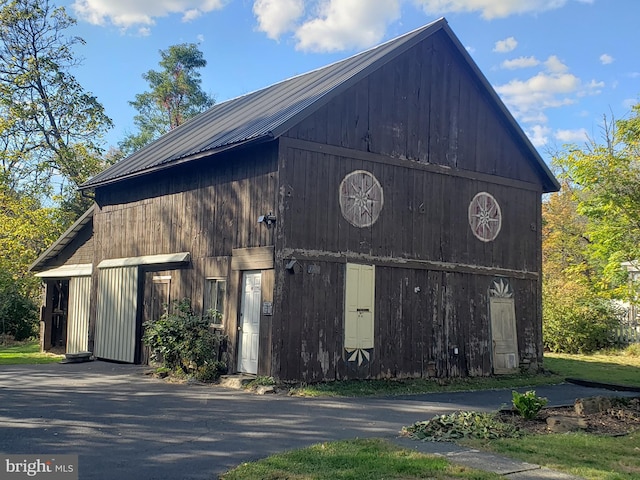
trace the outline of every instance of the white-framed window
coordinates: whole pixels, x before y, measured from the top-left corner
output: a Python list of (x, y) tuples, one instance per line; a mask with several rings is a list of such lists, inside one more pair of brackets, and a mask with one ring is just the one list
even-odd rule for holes
[(203, 307), (203, 314), (209, 316), (212, 324), (217, 325), (223, 325), (225, 318), (225, 309), (227, 289), (227, 283), (226, 279), (220, 278), (207, 278), (205, 281), (205, 285)]

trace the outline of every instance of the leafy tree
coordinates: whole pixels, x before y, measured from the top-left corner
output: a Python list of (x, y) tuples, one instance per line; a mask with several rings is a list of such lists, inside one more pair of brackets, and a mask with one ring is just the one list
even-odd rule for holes
[(556, 159), (556, 164), (563, 169), (563, 179), (573, 187), (573, 195), (577, 205), (576, 211), (585, 218), (584, 237), (588, 239), (586, 251), (593, 265), (598, 265), (598, 280), (593, 287), (602, 292), (610, 291), (616, 296), (624, 295), (626, 284), (626, 276), (620, 265), (624, 261), (640, 259), (640, 158), (639, 154), (640, 128), (640, 104), (634, 106), (632, 116), (628, 119), (616, 122), (605, 118), (603, 126), (604, 143), (591, 142), (583, 148), (572, 148), (567, 154)]
[(5, 184), (15, 190), (25, 186), (41, 188), (38, 193), (52, 194), (52, 178), (60, 178), (64, 185), (76, 186), (103, 168), (99, 141), (107, 129), (111, 127), (111, 121), (105, 114), (102, 106), (93, 95), (85, 91), (70, 72), (78, 63), (72, 48), (85, 42), (79, 37), (65, 35), (65, 31), (76, 23), (62, 8), (54, 8), (48, 0), (4, 0), (0, 5), (0, 164)]
[(136, 95), (135, 100), (129, 102), (138, 112), (134, 119), (138, 132), (127, 136), (119, 145), (124, 154), (131, 154), (170, 130), (182, 124), (188, 119), (209, 108), (215, 103), (214, 99), (201, 89), (201, 78), (198, 70), (206, 66), (206, 61), (196, 44), (186, 43), (171, 46), (166, 50), (160, 50), (160, 71), (150, 70), (142, 75), (149, 85), (149, 91)]

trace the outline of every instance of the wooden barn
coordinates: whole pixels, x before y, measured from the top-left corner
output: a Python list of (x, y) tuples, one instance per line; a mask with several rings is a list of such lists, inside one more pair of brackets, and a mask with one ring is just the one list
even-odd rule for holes
[(95, 205), (31, 266), (47, 284), (42, 320), (45, 346), (51, 343), (52, 317), (61, 288), (66, 288), (66, 349), (89, 350), (98, 358), (133, 363), (146, 361), (141, 342), (142, 322), (158, 317), (163, 302), (188, 297), (198, 312), (216, 308), (224, 312), (221, 326), (229, 337), (230, 371), (270, 376), (285, 381), (314, 381), (355, 378), (479, 376), (537, 368), (542, 360), (541, 297), (541, 194), (559, 189), (557, 181), (443, 18), (426, 26), (344, 60), (217, 105), (91, 179), (80, 188), (95, 197)]

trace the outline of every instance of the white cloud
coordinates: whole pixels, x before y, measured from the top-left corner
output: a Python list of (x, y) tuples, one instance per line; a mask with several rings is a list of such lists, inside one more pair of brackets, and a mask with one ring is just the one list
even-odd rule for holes
[(556, 130), (554, 134), (555, 139), (563, 143), (571, 143), (588, 142), (589, 138), (587, 131), (583, 128), (579, 129), (573, 130), (568, 130), (560, 129)]
[(509, 60), (502, 61), (501, 67), (507, 69), (516, 69), (533, 67), (539, 65), (541, 62), (534, 57), (526, 57), (522, 56), (517, 58)]
[(623, 107), (627, 109), (630, 109), (635, 105), (640, 102), (637, 98), (626, 98), (628, 99), (624, 99), (622, 103)]
[(508, 37), (508, 38), (496, 42), (493, 50), (494, 52), (505, 53), (512, 51), (517, 47), (518, 41), (513, 37)]
[(526, 132), (533, 145), (536, 147), (542, 147), (548, 143), (548, 136), (550, 133), (550, 128), (544, 125), (534, 125)]
[(182, 19), (183, 22), (188, 22), (196, 19), (202, 15), (203, 13), (201, 10), (197, 9), (191, 9), (184, 12)]
[(549, 72), (560, 74), (567, 72), (569, 69), (565, 64), (561, 62), (557, 56), (551, 55), (545, 62), (545, 66)]
[(323, 52), (344, 50), (350, 48), (361, 48), (371, 46), (383, 38), (388, 25), (400, 17), (400, 0), (352, 0), (347, 2), (343, 0), (322, 0), (318, 6), (318, 15), (306, 21), (296, 30), (297, 48), (301, 50)]
[(518, 119), (526, 123), (546, 121), (545, 110), (575, 103), (573, 97), (581, 87), (581, 80), (572, 74), (556, 74), (544, 72), (540, 72), (526, 80), (515, 79), (503, 85), (497, 86), (496, 90), (513, 113)]
[(605, 65), (613, 63), (614, 59), (611, 55), (605, 53), (601, 55), (600, 56), (599, 58), (602, 64)]
[(255, 0), (253, 7), (253, 11), (258, 21), (258, 30), (265, 32), (269, 38), (276, 40), (280, 38), (281, 35), (294, 29), (296, 21), (304, 14), (304, 0)]
[[(510, 110), (519, 121), (529, 125), (527, 132), (535, 146), (545, 145), (548, 141), (551, 133), (546, 124), (548, 120), (546, 113), (547, 109), (558, 108), (574, 104), (583, 96), (601, 94), (601, 89), (605, 86), (604, 82), (593, 80), (586, 82), (569, 72), (569, 68), (557, 56), (551, 55), (547, 60), (539, 63), (545, 68), (527, 79), (514, 79), (505, 84), (496, 86), (496, 90)], [(585, 140), (586, 133), (582, 131), (559, 130), (554, 133), (555, 139), (566, 142)], [(522, 60), (522, 64), (528, 63)]]
[(140, 26), (138, 33), (150, 33), (148, 27), (154, 25), (156, 18), (174, 14), (183, 14), (182, 21), (189, 21), (203, 14), (222, 8), (226, 0), (75, 0), (72, 7), (78, 17), (83, 20), (96, 25), (106, 25), (111, 24), (126, 29), (135, 26)]
[(503, 18), (515, 14), (536, 13), (559, 8), (566, 4), (568, 0), (414, 0), (419, 5), (421, 5), (427, 14), (442, 15), (447, 13), (466, 12), (480, 12), (483, 18), (489, 20), (495, 18)]
[(205, 36), (202, 34), (198, 34), (196, 37), (198, 43), (200, 43), (200, 44), (205, 42)]

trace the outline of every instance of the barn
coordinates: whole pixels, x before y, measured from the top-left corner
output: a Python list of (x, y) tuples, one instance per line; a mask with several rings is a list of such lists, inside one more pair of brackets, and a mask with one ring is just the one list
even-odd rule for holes
[(187, 297), (198, 312), (214, 308), (224, 312), (220, 328), (227, 332), (231, 371), (270, 376), (280, 380), (311, 382), (336, 379), (479, 376), (537, 369), (542, 362), (541, 293), (541, 195), (559, 189), (556, 179), (443, 18), (421, 28), (346, 59), (219, 104), (85, 182), (80, 189), (95, 197), (95, 205), (31, 266), (46, 286), (42, 311), (43, 347), (51, 346), (56, 313), (63, 316), (67, 331), (53, 334), (70, 351), (88, 350), (101, 359), (133, 363), (146, 361), (141, 339), (143, 321), (157, 317), (163, 303)]

